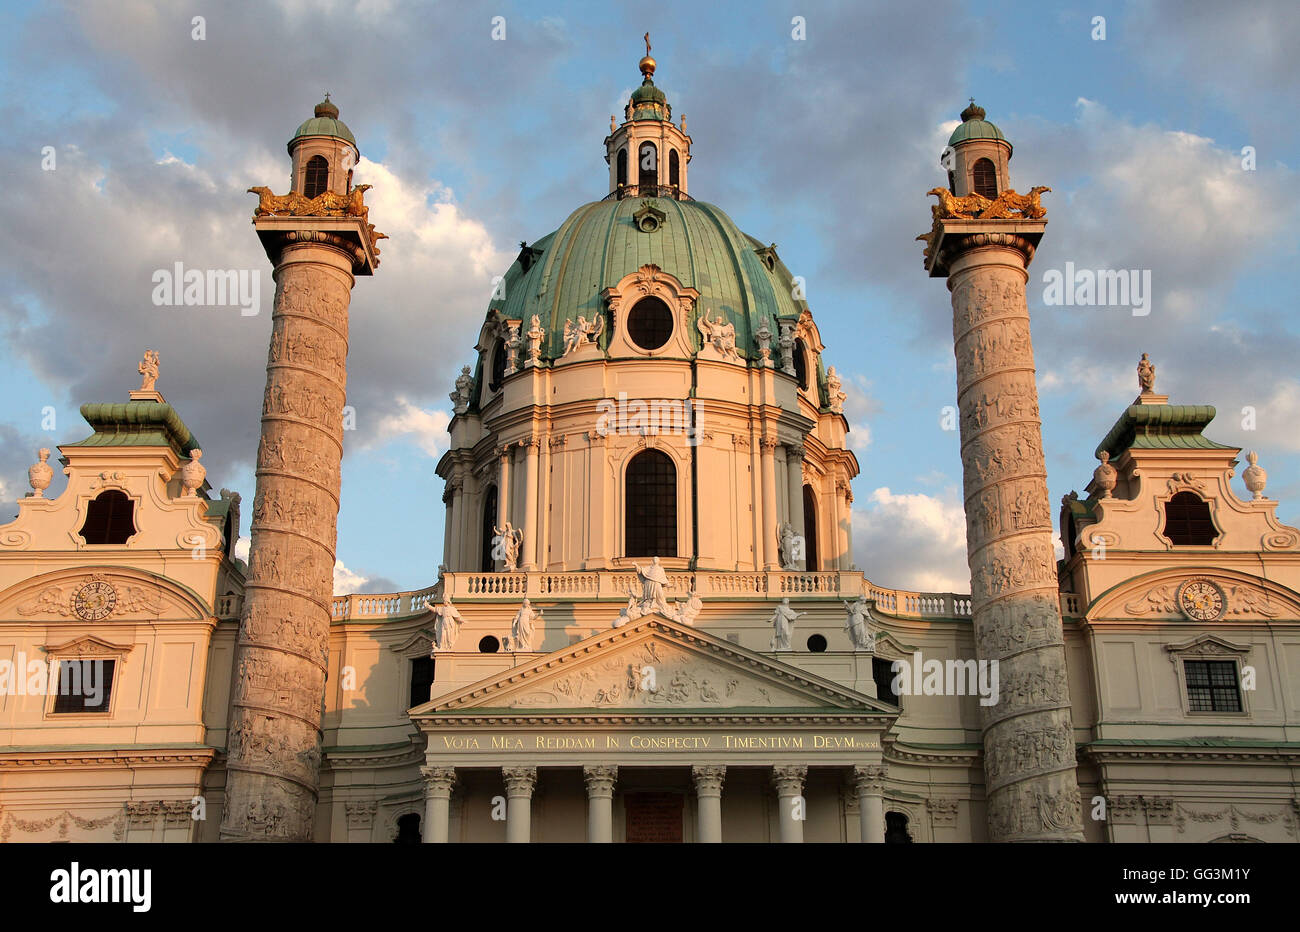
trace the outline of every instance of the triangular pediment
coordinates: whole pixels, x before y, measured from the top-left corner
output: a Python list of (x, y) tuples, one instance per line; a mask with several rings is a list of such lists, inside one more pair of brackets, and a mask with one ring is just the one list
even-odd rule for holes
[(487, 709), (526, 712), (586, 710), (636, 712), (828, 712), (897, 714), (895, 710), (868, 696), (691, 627), (651, 614), (632, 624), (601, 633), (502, 674), (495, 675), (411, 710), (412, 718)]

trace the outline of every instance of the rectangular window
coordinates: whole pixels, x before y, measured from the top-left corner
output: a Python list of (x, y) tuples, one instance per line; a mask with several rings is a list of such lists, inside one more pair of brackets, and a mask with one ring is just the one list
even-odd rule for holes
[(408, 708), (414, 707), (428, 702), (430, 698), (430, 689), (434, 679), (434, 659), (430, 657), (420, 657), (411, 661), (411, 684)]
[(92, 659), (60, 660), (57, 680), (50, 684), (50, 689), (55, 692), (55, 700), (52, 712), (56, 714), (83, 713), (98, 713), (107, 714), (110, 710), (110, 702), (115, 670), (115, 660)]
[(892, 661), (877, 657), (872, 657), (872, 672), (877, 691), (877, 698), (887, 703), (893, 704), (901, 709), (901, 696), (894, 693), (892, 686), (895, 675)]
[(1236, 663), (1232, 661), (1189, 661), (1184, 662), (1188, 694), (1189, 710), (1195, 712), (1242, 712), (1243, 707), (1239, 688)]

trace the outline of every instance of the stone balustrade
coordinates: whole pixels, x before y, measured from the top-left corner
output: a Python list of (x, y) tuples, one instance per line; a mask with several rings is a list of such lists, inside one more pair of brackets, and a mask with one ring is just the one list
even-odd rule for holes
[[(801, 601), (824, 599), (834, 601), (855, 599), (861, 594), (874, 601), (877, 612), (902, 617), (970, 618), (971, 598), (966, 594), (918, 592), (875, 587), (858, 572), (732, 572), (703, 570), (695, 572), (669, 571), (668, 599), (685, 599), (692, 587), (704, 601), (744, 596), (777, 599), (787, 597)], [(596, 570), (583, 572), (447, 573), (442, 579), (451, 600), (517, 602), (526, 597), (535, 600), (624, 601), (630, 591), (640, 597), (640, 583), (635, 572), (622, 570)], [(422, 613), (431, 601), (442, 599), (442, 589), (438, 586), (407, 592), (340, 595), (333, 598), (334, 619), (388, 619)]]

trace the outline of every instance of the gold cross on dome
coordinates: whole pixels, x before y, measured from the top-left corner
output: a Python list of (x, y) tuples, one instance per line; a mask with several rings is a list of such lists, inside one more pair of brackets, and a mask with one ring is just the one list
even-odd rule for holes
[(649, 32), (644, 33), (644, 37), (646, 48), (646, 55), (649, 56), (651, 49), (650, 36)]

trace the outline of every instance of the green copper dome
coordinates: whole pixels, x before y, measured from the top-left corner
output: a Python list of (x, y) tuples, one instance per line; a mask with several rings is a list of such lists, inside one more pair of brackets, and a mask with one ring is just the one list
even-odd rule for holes
[[(793, 277), (772, 251), (760, 241), (742, 232), (727, 214), (712, 204), (692, 200), (628, 198), (590, 203), (575, 210), (556, 231), (527, 246), (505, 275), (505, 299), (490, 302), (506, 319), (520, 319), (526, 332), (535, 313), (547, 335), (542, 342), (542, 360), (553, 360), (562, 354), (564, 323), (581, 315), (589, 320), (606, 310), (600, 293), (646, 264), (653, 264), (701, 293), (688, 325), (688, 340), (697, 351), (702, 341), (695, 324), (700, 313), (725, 316), (735, 327), (737, 353), (749, 362), (758, 357), (754, 334), (765, 324), (773, 335), (771, 347), (779, 360), (778, 319), (795, 321), (807, 305), (792, 298)], [(640, 230), (633, 218), (647, 201), (667, 216), (652, 233)], [(599, 342), (607, 348), (611, 329), (607, 327)]]
[(666, 96), (664, 92), (656, 87), (650, 77), (646, 77), (641, 85), (631, 94), (631, 100), (634, 106), (643, 102), (656, 102), (661, 104), (666, 102)]
[(1009, 142), (995, 124), (985, 120), (985, 110), (974, 104), (973, 99), (971, 105), (961, 112), (961, 116), (963, 121), (951, 134), (948, 144), (954, 146), (961, 142), (978, 139), (990, 139), (1005, 142), (1010, 146)]
[(355, 147), (357, 143), (352, 133), (345, 123), (338, 119), (339, 109), (329, 101), (327, 95), (325, 100), (315, 107), (314, 116), (301, 124), (288, 144), (291, 150), (295, 139), (307, 136), (331, 136), (344, 139)]

